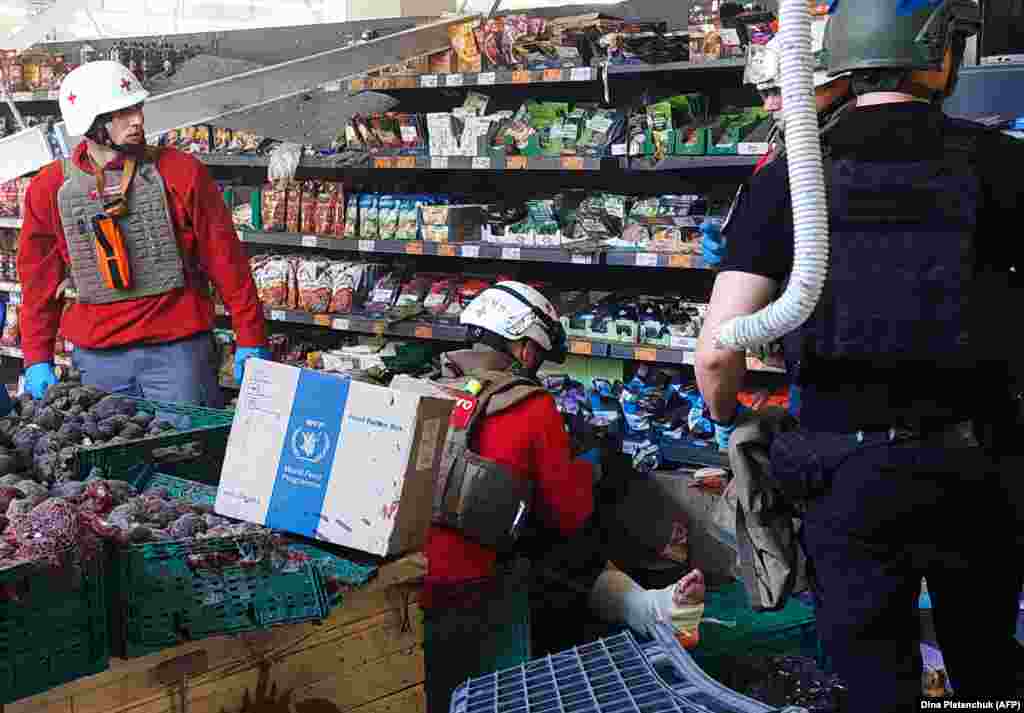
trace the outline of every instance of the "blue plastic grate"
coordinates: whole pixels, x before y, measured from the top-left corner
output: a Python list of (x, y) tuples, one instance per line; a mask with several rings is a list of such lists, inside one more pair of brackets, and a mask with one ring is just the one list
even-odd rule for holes
[(723, 687), (704, 675), (670, 634), (640, 646), (629, 632), (620, 634), (508, 669), (467, 681), (453, 695), (450, 713), (770, 713), (774, 709)]

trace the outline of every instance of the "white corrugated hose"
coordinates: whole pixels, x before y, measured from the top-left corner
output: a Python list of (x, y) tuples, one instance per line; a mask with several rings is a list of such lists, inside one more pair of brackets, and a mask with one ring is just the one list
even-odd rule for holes
[(811, 37), (811, 13), (807, 0), (782, 0), (780, 4), (781, 83), (787, 154), (794, 229), (794, 265), (788, 285), (779, 298), (755, 314), (733, 318), (721, 326), (716, 342), (720, 347), (739, 351), (773, 342), (802, 325), (811, 315), (820, 297), (827, 274), (828, 262), (828, 220), (818, 122), (812, 81), (814, 64)]

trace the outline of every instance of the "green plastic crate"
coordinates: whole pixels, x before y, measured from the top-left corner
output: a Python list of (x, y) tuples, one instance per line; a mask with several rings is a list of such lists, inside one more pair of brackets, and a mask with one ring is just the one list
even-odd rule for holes
[(164, 416), (188, 417), (190, 421), (189, 429), (139, 439), (131, 442), (78, 448), (75, 458), (75, 470), (81, 480), (87, 478), (94, 467), (98, 467), (107, 478), (124, 479), (124, 474), (141, 463), (157, 464), (162, 472), (173, 474), (187, 472), (191, 478), (207, 483), (218, 483), (234, 413), (228, 411), (133, 398), (140, 410)]
[(127, 658), (141, 656), (191, 640), (268, 628), (273, 625), (319, 620), (326, 617), (329, 607), (320, 571), (309, 563), (302, 563), (296, 571), (275, 571), (265, 562), (247, 566), (235, 564), (212, 571), (192, 567), (189, 562), (190, 555), (234, 554), (241, 548), (257, 548), (261, 535), (236, 538), (151, 543), (116, 547), (113, 552), (112, 643), (114, 655)]
[(97, 557), (82, 566), (80, 575), (72, 575), (70, 571), (55, 574), (28, 562), (0, 571), (0, 583), (17, 591), (21, 601), (0, 601), (0, 706), (30, 696), (82, 677), (105, 671), (109, 666), (110, 652), (102, 557)]
[(793, 597), (781, 611), (764, 613), (755, 612), (750, 608), (743, 582), (734, 582), (726, 586), (707, 591), (705, 601), (705, 616), (728, 622), (736, 622), (734, 627), (708, 622), (701, 624), (699, 644), (691, 653), (696, 662), (710, 675), (726, 685), (731, 685), (730, 669), (737, 658), (748, 657), (755, 658), (778, 655), (799, 655), (815, 657), (818, 651), (814, 609)]

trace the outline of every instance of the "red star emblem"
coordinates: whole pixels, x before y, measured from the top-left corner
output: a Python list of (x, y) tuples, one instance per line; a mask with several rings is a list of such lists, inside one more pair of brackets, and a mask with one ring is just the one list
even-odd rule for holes
[(67, 99), (69, 103), (73, 105), (77, 98), (73, 93), (68, 95)]
[(126, 79), (122, 79), (120, 84), (121, 84), (122, 91), (123, 90), (127, 92), (131, 87), (131, 83), (130, 81)]

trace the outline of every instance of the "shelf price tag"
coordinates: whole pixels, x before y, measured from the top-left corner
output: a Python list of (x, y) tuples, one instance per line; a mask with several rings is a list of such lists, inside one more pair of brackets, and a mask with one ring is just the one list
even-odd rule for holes
[(22, 304), (22, 296), (20, 292), (13, 292), (9, 294), (8, 300), (11, 304), (18, 305)]
[(584, 164), (582, 157), (562, 157), (561, 162), (562, 168), (565, 170), (578, 171), (583, 170)]
[(592, 256), (590, 255), (575, 254), (571, 256), (571, 263), (578, 265), (592, 265)]
[(562, 80), (562, 69), (545, 69), (542, 76), (543, 80), (547, 82), (552, 81), (557, 82)]
[(447, 169), (449, 164), (448, 157), (444, 156), (431, 156), (431, 168), (436, 170), (439, 169)]
[(767, 153), (770, 149), (770, 144), (763, 142), (742, 142), (738, 144), (737, 149), (738, 154), (743, 155), (762, 155)]
[(463, 76), (460, 72), (459, 74), (450, 74), (446, 76), (446, 86), (451, 87), (459, 87), (463, 85)]
[(682, 357), (682, 363), (686, 365), (695, 365), (695, 351), (684, 351)]
[(285, 312), (281, 310), (272, 310), (270, 313), (270, 319), (273, 321), (286, 321), (287, 317)]
[(366, 86), (366, 80), (361, 79), (351, 80), (350, 87), (350, 91), (360, 91), (365, 90)]
[(382, 158), (378, 158), (374, 159), (374, 167), (378, 169), (389, 169), (394, 168), (395, 162), (393, 158), (387, 157)]
[(589, 356), (592, 354), (592, 346), (591, 342), (570, 340), (569, 347), (569, 351), (574, 354)]
[(472, 245), (474, 246), (462, 246), (461, 251), (462, 257), (467, 258), (479, 258), (479, 246)]
[(319, 314), (314, 316), (314, 323), (319, 326), (330, 327), (332, 323), (329, 315)]
[(370, 328), (372, 333), (378, 336), (382, 336), (385, 334), (387, 327), (387, 323), (384, 321), (375, 321), (370, 323)]
[(395, 167), (402, 169), (416, 169), (416, 158), (413, 156), (404, 156), (395, 159)]
[(527, 157), (523, 156), (511, 156), (506, 159), (506, 169), (511, 170), (521, 170), (526, 168), (527, 164)]
[(454, 245), (446, 244), (442, 244), (438, 246), (438, 255), (446, 257), (456, 257), (456, 248)]
[(496, 74), (493, 72), (478, 73), (477, 82), (478, 85), (494, 85), (496, 78)]
[(657, 353), (656, 349), (642, 348), (634, 348), (633, 352), (634, 352), (633, 356), (634, 360), (643, 361), (648, 361), (652, 362), (657, 360)]
[(433, 328), (428, 325), (420, 325), (415, 327), (414, 334), (415, 337), (421, 339), (433, 339)]
[(635, 257), (635, 266), (658, 267), (658, 255), (651, 253), (638, 253)]
[(406, 244), (405, 249), (405, 253), (411, 255), (424, 255), (424, 247), (423, 243), (418, 241), (414, 241)]
[(490, 157), (484, 157), (478, 156), (472, 158), (472, 168), (476, 170), (487, 170), (491, 168), (491, 161)]
[(501, 255), (501, 259), (506, 260), (520, 260), (521, 252), (520, 248), (502, 248)]
[(369, 240), (358, 240), (358, 250), (361, 252), (370, 252), (374, 251), (375, 245), (375, 241)]
[(669, 267), (676, 268), (690, 268), (694, 266), (694, 261), (693, 256), (689, 255), (676, 254), (669, 256)]
[(626, 156), (627, 152), (627, 144), (621, 143), (623, 144), (613, 144), (611, 147), (611, 156)]
[(315, 248), (318, 244), (318, 240), (317, 236), (313, 235), (304, 235), (301, 239), (301, 243), (303, 247), (310, 247)]
[(371, 87), (376, 90), (381, 90), (390, 88), (391, 83), (391, 79), (380, 78), (371, 80)]
[(530, 83), (530, 72), (525, 70), (519, 70), (512, 73), (512, 83), (519, 84), (526, 83)]
[(349, 319), (335, 318), (331, 324), (332, 329), (339, 331), (349, 331), (350, 327)]
[(422, 75), (420, 78), (420, 86), (426, 88), (436, 88), (438, 85), (438, 79), (437, 75)]
[(590, 81), (593, 77), (593, 69), (589, 67), (580, 67), (571, 69), (570, 77), (571, 81), (575, 82)]

